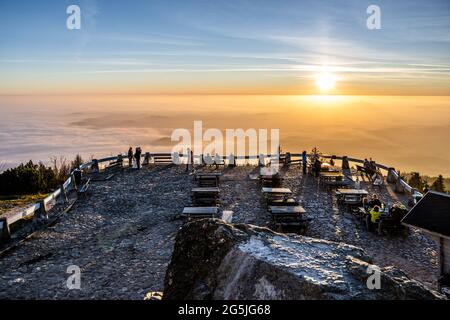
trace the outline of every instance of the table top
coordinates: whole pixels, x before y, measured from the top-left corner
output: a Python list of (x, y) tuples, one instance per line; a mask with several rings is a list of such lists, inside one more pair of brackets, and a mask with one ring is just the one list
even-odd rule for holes
[(217, 207), (185, 207), (183, 210), (183, 214), (216, 214), (218, 211)]
[(195, 176), (200, 177), (211, 177), (209, 176), (216, 177), (220, 176), (223, 174), (220, 172), (199, 172), (195, 173)]
[(293, 192), (288, 188), (277, 188), (263, 187), (262, 190), (263, 193), (279, 193), (286, 194), (290, 194)]
[(342, 173), (334, 171), (322, 171), (321, 173), (320, 171), (320, 176), (327, 177), (344, 177), (344, 175)]
[(332, 166), (331, 164), (327, 163), (322, 163), (321, 168), (321, 170), (336, 171), (340, 171), (340, 168), (334, 165)]
[(369, 194), (368, 191), (367, 191), (363, 189), (339, 189), (335, 192), (337, 193), (347, 195), (367, 195)]
[(272, 214), (294, 213), (298, 213), (298, 214), (302, 213), (306, 213), (305, 209), (301, 206), (270, 206), (269, 208)]
[(279, 170), (277, 170), (274, 168), (268, 167), (264, 167), (260, 169), (260, 176), (273, 176), (279, 174)]
[(217, 187), (195, 187), (197, 188), (192, 188), (192, 192), (195, 193), (219, 193), (219, 188)]

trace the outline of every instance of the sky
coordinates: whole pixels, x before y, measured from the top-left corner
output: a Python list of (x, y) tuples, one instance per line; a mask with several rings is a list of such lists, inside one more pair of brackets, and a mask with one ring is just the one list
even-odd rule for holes
[[(252, 0), (133, 0), (129, 1), (109, 0), (56, 1), (2, 0), (0, 6), (0, 95), (64, 94), (320, 94), (319, 76), (325, 73), (332, 76), (333, 84), (327, 93), (353, 95), (450, 95), (450, 1), (442, 0), (382, 1), (378, 0), (324, 1), (285, 0), (281, 1)], [(67, 8), (71, 3), (81, 7), (81, 30), (70, 30), (66, 28)], [(367, 7), (373, 3), (381, 8), (381, 30), (369, 30), (366, 25)]]

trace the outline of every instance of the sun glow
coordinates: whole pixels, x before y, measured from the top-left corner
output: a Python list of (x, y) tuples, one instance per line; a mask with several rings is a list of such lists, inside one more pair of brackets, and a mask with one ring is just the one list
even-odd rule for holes
[(327, 92), (335, 88), (337, 78), (332, 74), (327, 72), (322, 72), (324, 73), (317, 74), (315, 78), (316, 84), (318, 88), (321, 92)]

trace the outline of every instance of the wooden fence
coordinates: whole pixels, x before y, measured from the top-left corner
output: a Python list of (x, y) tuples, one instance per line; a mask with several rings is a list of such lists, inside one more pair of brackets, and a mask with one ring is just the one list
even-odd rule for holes
[[(49, 206), (57, 200), (67, 201), (67, 194), (76, 190), (74, 174), (73, 171), (69, 178), (55, 191), (44, 199), (19, 212), (6, 216), (0, 218), (0, 240), (6, 241), (10, 239), (10, 226), (15, 223), (23, 219), (29, 219), (38, 215), (47, 214)], [(376, 163), (376, 166), (380, 169), (387, 171), (387, 181), (390, 183), (395, 183), (395, 189), (397, 192), (421, 195), (419, 191), (410, 186), (400, 177), (398, 172), (394, 168), (386, 166), (382, 164)], [(301, 153), (288, 153), (282, 154), (246, 155), (236, 156), (232, 155), (226, 156), (219, 156), (222, 160), (236, 163), (237, 160), (256, 160), (260, 161), (260, 158), (269, 159), (272, 157), (280, 157), (285, 158), (287, 154), (290, 157), (302, 157)], [(94, 163), (99, 164), (118, 160), (119, 157), (126, 158), (126, 155), (118, 155), (90, 161), (80, 165), (79, 170), (85, 170), (91, 168)], [(347, 163), (364, 163), (364, 159), (350, 158), (346, 156), (324, 155), (319, 155), (323, 158), (328, 159), (341, 160)], [(146, 153), (141, 157), (163, 157), (174, 156), (172, 153)], [(204, 155), (197, 155), (192, 158), (200, 161), (203, 161)], [(177, 154), (179, 158), (183, 158), (190, 159), (189, 155)]]

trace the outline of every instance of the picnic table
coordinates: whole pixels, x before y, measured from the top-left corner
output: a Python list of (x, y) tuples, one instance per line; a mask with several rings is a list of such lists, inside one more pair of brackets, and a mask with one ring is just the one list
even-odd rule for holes
[(194, 204), (197, 205), (216, 205), (218, 201), (219, 193), (220, 192), (218, 187), (197, 187), (192, 189), (192, 199)]
[(269, 212), (270, 210), (271, 214), (278, 215), (284, 215), (289, 214), (287, 215), (294, 214), (301, 214), (306, 212), (304, 208), (301, 206), (298, 205), (294, 206), (269, 206)]
[(344, 178), (344, 176), (341, 172), (331, 171), (324, 171), (320, 172), (320, 177), (323, 178), (336, 179), (340, 178)]
[(194, 180), (198, 181), (199, 188), (200, 187), (218, 187), (219, 183), (220, 175), (221, 177), (222, 173), (216, 172), (199, 172), (194, 175)]
[(343, 181), (345, 176), (340, 172), (328, 171), (324, 171), (326, 172), (320, 172), (319, 178), (322, 183), (324, 182), (335, 181)]
[(259, 178), (263, 186), (270, 186), (275, 187), (273, 186), (278, 186), (281, 180), (280, 176), (279, 171), (274, 168), (268, 167), (263, 167), (262, 169), (261, 167), (259, 174)]
[(367, 190), (361, 189), (339, 189), (336, 191), (336, 195), (338, 199), (338, 202), (344, 204), (348, 206), (361, 205), (363, 202), (363, 198), (364, 198), (369, 194)]
[(193, 194), (218, 194), (220, 191), (218, 187), (195, 187), (197, 188), (192, 188), (192, 190), (191, 190)]
[(269, 206), (269, 209), (275, 228), (282, 232), (302, 232), (307, 228), (307, 224), (310, 219), (304, 218), (303, 214), (306, 213), (305, 209), (299, 205), (293, 206)]
[(321, 172), (340, 172), (341, 170), (340, 168), (336, 166), (332, 166), (331, 164), (327, 163), (322, 163), (321, 168)]
[(277, 188), (267, 187), (263, 187), (262, 190), (263, 193), (266, 194), (292, 194), (292, 191), (288, 188)]
[[(287, 188), (277, 188), (263, 187), (262, 191), (266, 198), (268, 206), (273, 205), (289, 205), (289, 201), (288, 197), (292, 194), (291, 190)], [(291, 205), (296, 203), (291, 201)]]
[(215, 207), (185, 207), (183, 210), (182, 214), (187, 216), (188, 218), (195, 217), (193, 218), (213, 217), (217, 214), (219, 208)]
[(363, 189), (337, 189), (336, 194), (343, 195), (368, 195), (369, 193), (369, 192)]
[(220, 172), (205, 172), (201, 171), (203, 172), (196, 172), (195, 175), (194, 173), (195, 177), (218, 177), (222, 176), (222, 173)]
[(320, 174), (319, 179), (321, 184), (324, 184), (328, 186), (341, 186), (346, 185), (350, 182), (344, 180), (345, 176), (342, 173), (333, 171), (326, 171), (324, 172), (320, 172)]

